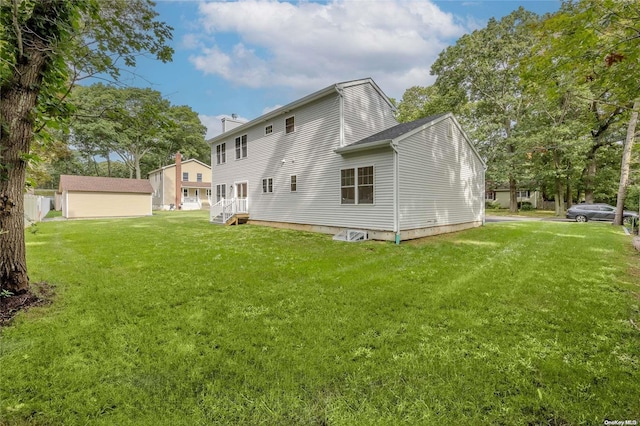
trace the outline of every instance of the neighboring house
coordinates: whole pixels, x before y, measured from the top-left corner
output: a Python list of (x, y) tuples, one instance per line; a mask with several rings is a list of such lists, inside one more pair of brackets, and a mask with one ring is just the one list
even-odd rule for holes
[(398, 241), (464, 229), (482, 225), (484, 220), (484, 164), (452, 114), (432, 116), (409, 123), (398, 124), (394, 117), (394, 106), (371, 78), (335, 84), (227, 131), (209, 141), (212, 148), (212, 187), (215, 205), (211, 208), (211, 222), (226, 223), (238, 214), (247, 215), (250, 223), (329, 233), (336, 233), (350, 229), (366, 230), (371, 239)]
[(148, 176), (153, 188), (153, 208), (157, 210), (167, 210), (179, 208), (186, 210), (192, 210), (204, 208), (208, 209), (211, 204), (211, 167), (195, 159), (182, 161), (181, 154), (177, 153), (175, 163), (150, 172)]
[[(510, 192), (509, 188), (500, 187), (486, 191), (485, 196), (485, 201), (492, 201), (496, 203), (502, 208), (510, 208)], [(540, 191), (528, 189), (518, 189), (516, 194), (518, 203), (525, 202), (530, 202), (533, 208), (542, 208), (543, 204), (543, 198)]]
[(59, 188), (62, 210), (62, 216), (66, 218), (86, 218), (147, 216), (152, 214), (152, 206), (151, 201), (152, 188), (148, 180), (65, 175), (61, 175)]

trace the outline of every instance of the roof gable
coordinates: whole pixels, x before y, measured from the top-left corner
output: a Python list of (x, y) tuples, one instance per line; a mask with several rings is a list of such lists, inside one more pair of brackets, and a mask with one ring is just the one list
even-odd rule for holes
[(401, 123), (363, 139), (349, 145), (336, 149), (335, 152), (340, 154), (345, 153), (361, 151), (388, 146), (395, 144), (408, 137), (441, 121), (449, 118), (460, 131), (468, 146), (484, 166), (486, 164), (465, 133), (455, 118), (452, 113), (440, 113), (406, 123)]
[[(173, 168), (177, 167), (175, 163), (173, 163), (151, 171), (147, 174), (150, 175), (153, 173), (159, 172), (173, 167)], [(189, 163), (190, 162), (194, 162), (199, 164), (205, 167), (210, 170), (211, 168), (212, 167), (196, 159), (189, 159), (187, 160), (181, 161), (181, 164)]]
[(145, 179), (131, 179), (87, 176), (61, 175), (60, 178), (59, 192), (68, 191), (91, 192), (144, 193), (152, 194), (153, 190), (149, 180)]
[(350, 146), (366, 144), (376, 142), (396, 139), (412, 131), (447, 114), (437, 114), (406, 123), (402, 123), (377, 133), (352, 144)]
[(371, 78), (363, 78), (365, 79), (353, 80), (334, 84), (290, 103), (260, 116), (228, 131), (207, 140), (207, 143), (214, 144), (235, 134), (243, 133), (255, 125), (270, 120), (283, 114), (290, 113), (293, 109), (301, 107), (326, 96), (333, 93), (340, 93), (341, 89), (347, 87), (363, 84), (370, 84), (391, 108), (395, 109), (394, 105)]

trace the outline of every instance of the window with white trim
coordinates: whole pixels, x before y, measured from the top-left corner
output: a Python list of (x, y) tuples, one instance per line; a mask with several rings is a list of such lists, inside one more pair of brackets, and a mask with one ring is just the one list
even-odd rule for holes
[(187, 172), (183, 172), (182, 175), (182, 181), (186, 181), (185, 182), (189, 181), (189, 173)]
[(226, 198), (226, 185), (224, 184), (220, 184), (216, 185), (216, 202), (218, 202), (225, 198)]
[(184, 188), (182, 189), (183, 195), (183, 199), (189, 197), (189, 192), (188, 188)]
[(362, 167), (357, 169), (357, 177), (358, 181), (357, 192), (357, 196), (358, 204), (373, 204), (374, 198), (374, 183), (373, 166), (366, 167)]
[(226, 143), (223, 143), (216, 146), (216, 164), (222, 164), (226, 163)]
[(202, 182), (202, 173), (197, 173), (197, 182)]
[(242, 136), (235, 138), (235, 158), (237, 159), (246, 158), (247, 156), (247, 135), (242, 135)]
[(265, 127), (265, 135), (268, 135), (273, 133), (273, 125), (270, 124)]
[(293, 133), (295, 130), (295, 118), (296, 117), (292, 116), (285, 119), (285, 132), (286, 134)]
[(345, 169), (341, 169), (341, 204), (374, 204), (374, 171), (373, 166)]
[(264, 178), (266, 179), (262, 179), (262, 193), (272, 193), (273, 191), (273, 178)]
[(297, 175), (291, 175), (290, 178), (290, 191), (292, 192), (296, 192), (297, 190)]

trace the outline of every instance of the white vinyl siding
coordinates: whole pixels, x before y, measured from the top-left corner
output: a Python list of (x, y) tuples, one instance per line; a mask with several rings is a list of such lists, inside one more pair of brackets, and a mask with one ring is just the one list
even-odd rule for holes
[[(285, 118), (273, 121), (273, 133), (265, 137), (265, 123), (258, 123), (242, 132), (248, 135), (248, 143), (251, 154), (246, 160), (228, 163), (223, 167), (214, 165), (213, 172), (216, 181), (231, 184), (238, 181), (249, 181), (249, 212), (251, 220), (383, 230), (393, 230), (393, 153), (391, 149), (377, 150), (366, 154), (343, 156), (334, 152), (340, 145), (340, 95), (332, 93), (291, 112), (295, 115), (295, 133), (285, 134)], [(340, 205), (340, 169), (366, 167), (374, 165), (375, 171), (375, 204), (359, 205)], [(273, 177), (274, 192), (268, 196), (262, 196), (262, 178)], [(297, 183), (304, 182), (303, 186), (297, 185), (296, 192), (281, 189), (290, 188), (291, 175), (296, 175)], [(229, 135), (228, 141), (234, 141), (237, 135)], [(228, 197), (236, 196), (228, 192)]]
[(452, 135), (448, 136), (450, 117), (433, 125), (400, 141), (398, 145), (399, 157), (400, 229), (404, 230), (472, 222), (482, 220), (485, 193), (483, 178), (483, 165), (456, 126), (452, 127)]
[(394, 116), (392, 109), (380, 95), (374, 87), (369, 84), (360, 84), (344, 88), (344, 125), (345, 145), (349, 145), (360, 140), (398, 124)]

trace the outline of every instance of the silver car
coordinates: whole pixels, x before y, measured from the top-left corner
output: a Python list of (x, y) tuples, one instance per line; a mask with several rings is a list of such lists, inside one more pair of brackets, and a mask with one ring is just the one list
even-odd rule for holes
[[(566, 218), (575, 220), (578, 222), (586, 222), (590, 220), (609, 221), (613, 221), (615, 217), (616, 208), (607, 204), (597, 203), (599, 204), (576, 204), (569, 208), (566, 213)], [(630, 211), (623, 211), (623, 222), (629, 223), (634, 219), (638, 219), (638, 214)]]

